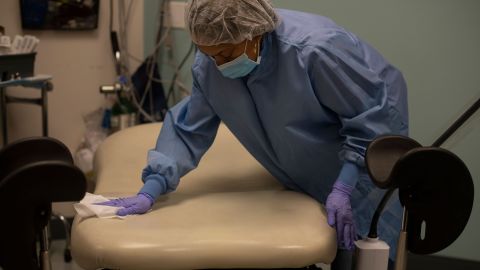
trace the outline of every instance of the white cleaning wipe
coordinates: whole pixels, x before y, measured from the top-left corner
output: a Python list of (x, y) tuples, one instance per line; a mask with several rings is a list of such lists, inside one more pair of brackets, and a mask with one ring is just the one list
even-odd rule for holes
[(116, 213), (121, 207), (106, 206), (100, 205), (95, 204), (111, 200), (100, 195), (90, 194), (92, 193), (86, 193), (84, 198), (78, 203), (74, 204), (74, 208), (79, 216), (83, 218), (91, 217), (96, 216), (100, 218), (125, 218), (116, 215)]

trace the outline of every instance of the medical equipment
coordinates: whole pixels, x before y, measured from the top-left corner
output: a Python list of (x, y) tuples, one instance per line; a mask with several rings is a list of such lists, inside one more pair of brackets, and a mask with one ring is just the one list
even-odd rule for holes
[[(136, 123), (143, 123), (163, 121), (165, 114), (169, 107), (169, 103), (174, 104), (179, 101), (174, 90), (178, 89), (181, 91), (182, 97), (187, 95), (191, 92), (182, 82), (180, 78), (184, 64), (186, 63), (194, 49), (193, 42), (178, 66), (174, 58), (175, 52), (175, 45), (171, 43), (170, 34), (171, 25), (167, 23), (168, 19), (170, 15), (168, 5), (171, 0), (166, 0), (158, 1), (160, 9), (158, 14), (159, 25), (153, 51), (144, 59), (138, 59), (129, 53), (127, 40), (128, 34), (127, 28), (133, 1), (124, 1), (110, 1), (110, 37), (117, 76), (113, 84), (100, 86), (100, 92), (106, 94), (115, 94), (122, 93), (134, 107), (137, 114)], [(161, 61), (161, 55), (166, 55), (168, 61), (167, 65), (172, 68), (173, 75), (170, 81), (161, 79), (159, 65), (162, 65), (162, 70), (165, 71), (164, 61)], [(113, 4), (118, 4), (118, 31), (113, 30)], [(130, 59), (142, 63), (133, 73), (130, 69)], [(164, 92), (164, 87), (163, 83), (169, 83), (168, 88)], [(164, 52), (161, 52), (162, 47)]]
[[(137, 123), (137, 111), (134, 105), (131, 101), (133, 97), (128, 76), (128, 61), (124, 60), (129, 56), (124, 55), (126, 44), (123, 49), (120, 46), (119, 39), (117, 33), (113, 28), (113, 1), (110, 1), (110, 39), (112, 54), (114, 62), (116, 74), (115, 82), (111, 85), (104, 85), (100, 86), (100, 92), (106, 95), (111, 94), (115, 95), (115, 97), (109, 99), (114, 104), (108, 104), (105, 110), (104, 121), (103, 126), (111, 132), (113, 132), (133, 126)], [(123, 6), (124, 2), (119, 2), (121, 5), (120, 14), (124, 12)]]
[(117, 32), (113, 30), (113, 3), (114, 2), (110, 1), (110, 40), (112, 53), (114, 61), (115, 68), (117, 79), (113, 85), (106, 85), (100, 86), (100, 92), (106, 94), (113, 93), (117, 93), (123, 90), (123, 86), (126, 82), (121, 79), (122, 74), (122, 60), (123, 56), (119, 44)]
[[(402, 228), (399, 237), (395, 266), (395, 270), (405, 270), (407, 263), (407, 251), (419, 254), (431, 254), (446, 248), (458, 238), (467, 224), (472, 210), (474, 194), (473, 182), (467, 167), (457, 155), (439, 147), (464, 123), (480, 108), (480, 99), (478, 99), (462, 116), (437, 139), (431, 147), (423, 147), (413, 139), (402, 136), (383, 136), (376, 139), (369, 145), (366, 156), (366, 164), (372, 179), (377, 186), (388, 190), (379, 205), (372, 220), (370, 232), (367, 239), (356, 242), (357, 250), (355, 261), (357, 270), (369, 269), (367, 270), (386, 269), (385, 256), (381, 248), (373, 251), (365, 249), (364, 245), (370, 241), (376, 241), (384, 246), (382, 242), (376, 239), (376, 226), (382, 210), (395, 189), (399, 189), (400, 200), (404, 208)], [(374, 264), (379, 261), (383, 263)]]
[[(134, 108), (136, 115), (133, 122), (131, 116), (128, 122), (132, 122), (141, 123), (162, 121), (168, 108), (168, 100), (174, 91), (175, 85), (182, 85), (182, 89), (186, 89), (178, 79), (180, 70), (190, 54), (193, 50), (193, 45), (180, 65), (175, 67), (174, 74), (169, 89), (166, 95), (164, 90), (158, 66), (161, 46), (165, 44), (170, 31), (170, 27), (164, 28), (165, 16), (170, 15), (166, 11), (168, 6), (169, 0), (164, 0), (158, 5), (160, 6), (159, 19), (160, 25), (158, 29), (154, 51), (144, 60), (138, 59), (134, 57), (128, 52), (127, 35), (128, 18), (131, 10), (132, 2), (128, 3), (128, 11), (126, 7), (128, 1), (115, 1), (118, 5), (119, 21), (118, 32), (113, 29), (113, 1), (110, 1), (110, 38), (112, 47), (113, 57), (115, 62), (117, 77), (115, 81), (112, 85), (104, 85), (100, 87), (100, 92), (106, 94), (114, 94), (118, 97), (121, 96), (131, 104), (128, 106)], [(131, 58), (142, 63), (133, 73), (130, 70), (129, 58)], [(107, 109), (107, 114), (114, 119), (116, 117), (109, 114), (114, 112)], [(167, 55), (171, 57), (173, 49)], [(114, 120), (114, 124), (121, 121)]]
[[(0, 104), (1, 126), (3, 138), (3, 145), (6, 146), (8, 142), (8, 127), (7, 122), (8, 116), (7, 105), (12, 103), (31, 104), (41, 106), (42, 136), (48, 136), (48, 92), (53, 90), (52, 76), (48, 75), (37, 75), (33, 76), (34, 72), (34, 65), (36, 53), (20, 54), (12, 54), (0, 56)], [(7, 87), (17, 87), (19, 86), (29, 88), (37, 89), (41, 92), (39, 97), (24, 97), (17, 95), (7, 94)], [(67, 262), (71, 260), (70, 249), (70, 239), (69, 237), (70, 225), (65, 217), (57, 213), (53, 213), (53, 216), (57, 218), (63, 223), (66, 237), (66, 245), (64, 251), (64, 260)]]
[[(42, 137), (34, 137), (20, 140), (9, 144), (0, 150), (0, 203), (2, 215), (6, 217), (0, 224), (0, 229), (2, 233), (0, 237), (0, 266), (5, 270), (35, 270), (39, 269), (46, 270), (52, 269), (49, 258), (49, 238), (47, 227), (52, 211), (52, 203), (78, 200), (82, 198), (86, 189), (85, 177), (81, 171), (73, 165), (72, 157), (67, 147), (59, 141), (52, 138)], [(36, 244), (37, 239), (41, 240), (38, 248)]]
[[(7, 109), (6, 107), (8, 103), (24, 103), (38, 105), (41, 107), (42, 113), (42, 132), (44, 136), (48, 136), (48, 120), (47, 93), (53, 89), (53, 85), (51, 82), (52, 76), (46, 75), (41, 75), (33, 76), (34, 72), (35, 53), (30, 53), (28, 54), (12, 54), (0, 56), (0, 98), (1, 124), (3, 139), (3, 144), (6, 145), (8, 140), (7, 121)], [(39, 98), (21, 97), (13, 95), (7, 95), (6, 90), (7, 87), (13, 87), (15, 86), (20, 86), (37, 89), (41, 91), (41, 95)]]
[[(72, 231), (72, 254), (76, 263), (84, 269), (89, 270), (103, 268), (129, 270), (178, 269), (298, 268), (317, 263), (329, 264), (334, 260), (337, 247), (335, 232), (326, 222), (326, 214), (323, 206), (307, 195), (287, 190), (250, 155), (223, 123), (218, 130), (215, 142), (203, 158), (197, 169), (186, 175), (176, 191), (159, 198), (151, 211), (143, 215), (127, 216), (124, 220), (92, 218), (82, 219), (76, 215)], [(144, 165), (145, 154), (155, 142), (161, 123), (134, 126), (109, 136), (96, 152), (95, 167), (97, 182), (94, 193), (108, 197), (122, 197), (136, 194), (143, 183), (137, 178)]]

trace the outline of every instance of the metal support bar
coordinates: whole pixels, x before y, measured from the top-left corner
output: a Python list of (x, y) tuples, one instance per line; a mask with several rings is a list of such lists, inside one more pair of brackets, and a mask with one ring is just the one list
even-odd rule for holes
[(48, 106), (48, 100), (47, 95), (48, 87), (45, 83), (41, 90), (42, 112), (42, 130), (43, 136), (47, 137), (48, 135), (48, 109), (47, 104)]
[(3, 142), (3, 146), (5, 146), (6, 145), (8, 141), (7, 138), (7, 125), (6, 106), (6, 97), (5, 93), (6, 89), (4, 88), (0, 88), (0, 98), (1, 122)]
[(8, 141), (7, 108), (6, 110), (7, 104), (12, 103), (20, 103), (37, 105), (41, 106), (42, 116), (41, 115), (42, 123), (42, 136), (48, 136), (48, 98), (47, 93), (54, 88), (50, 82), (45, 82), (41, 88), (41, 98), (32, 98), (18, 97), (10, 96), (6, 94), (6, 88), (0, 88), (0, 100), (1, 124), (3, 140), (3, 146), (7, 145)]
[(466, 112), (447, 129), (433, 144), (432, 146), (435, 147), (440, 147), (451, 135), (469, 119), (480, 107), (480, 97)]
[(42, 103), (43, 105), (42, 98), (30, 98), (16, 97), (10, 96), (5, 94), (5, 100), (6, 104), (11, 103), (23, 103), (27, 104), (40, 105), (41, 107)]
[(39, 257), (40, 255), (40, 261), (41, 269), (44, 270), (51, 270), (52, 268), (51, 262), (49, 254), (49, 240), (48, 225), (43, 228), (40, 241), (40, 252)]

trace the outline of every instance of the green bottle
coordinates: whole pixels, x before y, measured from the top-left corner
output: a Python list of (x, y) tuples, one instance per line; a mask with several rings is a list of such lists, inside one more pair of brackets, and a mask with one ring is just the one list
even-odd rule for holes
[(112, 107), (111, 120), (111, 127), (112, 133), (135, 125), (136, 121), (136, 112), (135, 108), (129, 99), (123, 94), (119, 94), (116, 101)]

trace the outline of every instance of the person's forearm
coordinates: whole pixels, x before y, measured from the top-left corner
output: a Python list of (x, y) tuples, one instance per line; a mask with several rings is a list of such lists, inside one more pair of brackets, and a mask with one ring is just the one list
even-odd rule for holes
[(339, 181), (344, 184), (353, 187), (355, 187), (358, 181), (359, 177), (359, 169), (357, 165), (351, 162), (347, 161), (346, 160), (340, 172), (337, 181)]
[(165, 181), (164, 177), (163, 177), (159, 175), (150, 175), (145, 179), (145, 183), (138, 193), (145, 193), (149, 195), (155, 200), (161, 195), (165, 193), (166, 192)]

